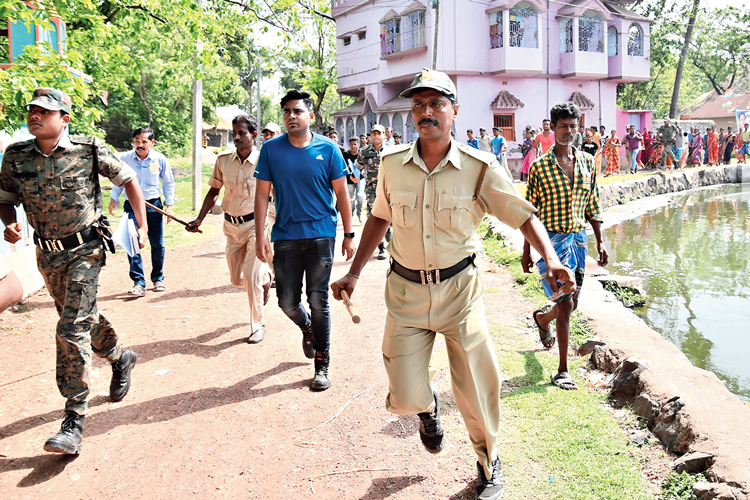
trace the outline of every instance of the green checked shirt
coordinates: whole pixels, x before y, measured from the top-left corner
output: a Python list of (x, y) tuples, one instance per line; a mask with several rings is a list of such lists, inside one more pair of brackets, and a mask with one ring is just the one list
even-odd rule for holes
[(529, 169), (526, 199), (538, 209), (537, 215), (547, 230), (564, 233), (575, 233), (584, 229), (589, 221), (602, 221), (598, 186), (596, 180), (596, 166), (594, 157), (574, 148), (575, 162), (574, 178), (572, 183), (558, 164), (553, 147), (548, 152), (533, 162)]

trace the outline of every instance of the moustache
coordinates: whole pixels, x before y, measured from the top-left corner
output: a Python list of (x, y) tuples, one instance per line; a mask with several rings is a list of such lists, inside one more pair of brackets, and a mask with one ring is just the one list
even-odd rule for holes
[(424, 118), (418, 122), (418, 126), (429, 123), (435, 126), (438, 126), (440, 122), (438, 120), (430, 118)]

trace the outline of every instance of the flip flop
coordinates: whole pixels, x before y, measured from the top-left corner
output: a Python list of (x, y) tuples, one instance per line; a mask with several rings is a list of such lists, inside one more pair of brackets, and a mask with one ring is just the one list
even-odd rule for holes
[(551, 375), (551, 383), (555, 386), (564, 390), (578, 390), (577, 386), (573, 380), (568, 372), (560, 372), (554, 375)]
[(536, 325), (538, 329), (540, 338), (542, 344), (546, 349), (550, 349), (555, 345), (556, 339), (555, 335), (550, 331), (549, 324), (546, 330), (541, 327), (537, 319), (538, 314), (549, 312), (546, 305), (545, 307), (535, 310), (533, 314), (533, 318)]

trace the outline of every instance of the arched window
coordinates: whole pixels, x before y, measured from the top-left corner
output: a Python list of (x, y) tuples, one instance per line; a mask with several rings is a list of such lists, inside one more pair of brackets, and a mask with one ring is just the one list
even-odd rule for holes
[(356, 122), (356, 131), (357, 135), (361, 135), (363, 134), (367, 135), (368, 132), (365, 126), (364, 118), (362, 116), (358, 116)]
[(341, 140), (345, 141), (347, 138), (345, 137), (343, 127), (344, 127), (342, 118), (337, 118), (335, 124), (335, 129), (341, 139)]
[(372, 129), (373, 126), (377, 124), (377, 117), (372, 108), (368, 109), (368, 124), (367, 129), (364, 133), (369, 135), (369, 133)]
[(407, 138), (403, 141), (404, 143), (409, 142), (413, 142), (417, 140), (418, 136), (415, 126), (414, 126), (411, 112), (409, 112), (407, 116), (407, 122), (406, 126), (407, 130)]
[(348, 118), (346, 124), (346, 144), (348, 144), (348, 140), (352, 138), (352, 137), (356, 137), (356, 134), (354, 126), (354, 122), (352, 118)]
[(561, 48), (560, 46), (561, 53), (566, 53), (573, 52), (573, 44), (574, 40), (573, 35), (574, 32), (573, 27), (573, 18), (566, 18), (561, 20), (560, 25), (560, 40)]
[(628, 55), (633, 56), (643, 56), (643, 34), (641, 29), (639, 25), (632, 23), (628, 31)]
[(401, 135), (404, 140), (404, 127), (403, 118), (400, 112), (394, 114), (392, 126), (393, 130)]
[(380, 117), (379, 124), (386, 128), (390, 128), (390, 122), (389, 118), (387, 114), (383, 113)]
[(537, 13), (532, 5), (525, 1), (520, 2), (510, 9), (509, 14), (509, 31), (510, 47), (538, 48), (538, 20)]
[(579, 19), (579, 51), (604, 53), (604, 24), (600, 16), (594, 11), (590, 9), (585, 11)]
[(618, 34), (616, 26), (610, 26), (608, 29), (608, 56), (614, 56), (618, 55)]
[(490, 29), (491, 49), (503, 47), (503, 11), (496, 11), (491, 13), (490, 14)]

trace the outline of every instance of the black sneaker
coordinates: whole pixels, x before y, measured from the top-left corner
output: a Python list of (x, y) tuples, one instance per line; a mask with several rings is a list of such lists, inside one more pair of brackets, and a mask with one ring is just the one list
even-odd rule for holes
[(382, 242), (378, 244), (378, 249), (379, 251), (376, 257), (379, 260), (385, 260), (387, 257), (385, 247), (385, 246)]
[(316, 353), (313, 344), (313, 334), (311, 325), (309, 325), (302, 329), (303, 338), (302, 341), (302, 346), (305, 356), (309, 359), (314, 359)]
[(330, 387), (331, 383), (329, 376), (329, 364), (330, 362), (329, 351), (317, 351), (315, 355), (315, 375), (311, 385), (311, 390), (320, 391), (326, 390)]
[(435, 410), (431, 413), (417, 413), (420, 420), (419, 431), (421, 440), (427, 451), (434, 454), (438, 453), (443, 449), (444, 441), (444, 432), (440, 418), (440, 401), (437, 393), (433, 388), (433, 394), (435, 402)]
[(66, 411), (64, 419), (61, 426), (61, 430), (54, 436), (48, 439), (45, 443), (43, 449), (48, 452), (66, 454), (79, 454), (82, 446), (82, 436), (84, 420), (84, 416), (71, 411)]
[(492, 475), (488, 480), (485, 476), (485, 471), (483, 466), (478, 461), (477, 464), (480, 482), (476, 489), (477, 496), (477, 500), (500, 500), (503, 496), (504, 491), (503, 489), (501, 464), (499, 458), (492, 462)]
[(111, 365), (113, 373), (110, 386), (110, 394), (111, 400), (116, 402), (122, 400), (129, 391), (131, 379), (131, 372), (137, 361), (137, 354), (131, 350), (123, 349), (119, 360)]

